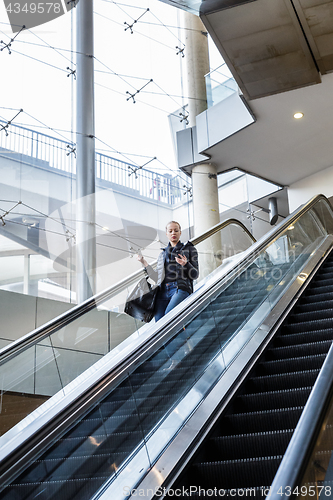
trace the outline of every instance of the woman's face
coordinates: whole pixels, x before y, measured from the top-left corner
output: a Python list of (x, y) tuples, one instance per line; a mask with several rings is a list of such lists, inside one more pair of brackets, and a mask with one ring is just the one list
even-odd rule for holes
[(171, 223), (167, 225), (167, 229), (166, 234), (170, 243), (172, 246), (176, 246), (176, 245), (180, 239), (181, 233), (181, 231), (178, 224), (176, 223)]

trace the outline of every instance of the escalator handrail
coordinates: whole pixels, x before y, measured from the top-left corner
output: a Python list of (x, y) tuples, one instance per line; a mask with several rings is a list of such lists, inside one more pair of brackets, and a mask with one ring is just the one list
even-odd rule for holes
[[(73, 321), (105, 301), (109, 299), (126, 289), (127, 287), (132, 286), (143, 276), (143, 269), (140, 269), (124, 279), (72, 308), (53, 319), (21, 337), (8, 345), (0, 349), (0, 366), (27, 348), (39, 342), (56, 331), (66, 326)], [(190, 240), (195, 246), (230, 225), (238, 225), (255, 244), (256, 240), (246, 227), (236, 219), (232, 218), (217, 224), (197, 237)], [(157, 260), (151, 263), (152, 267), (156, 266)]]
[(328, 403), (332, 397), (333, 385), (332, 386), (333, 374), (333, 344), (330, 349), (313, 387), (311, 392), (284, 456), (271, 486), (269, 496), (270, 500), (279, 500), (283, 497), (291, 496), (290, 491), (292, 492), (298, 485), (302, 478), (301, 476), (304, 472), (304, 468), (314, 446), (317, 435), (327, 408)]
[[(75, 380), (69, 384), (61, 402), (57, 400), (57, 410), (54, 405), (50, 405), (52, 398), (45, 403), (47, 407), (40, 422), (34, 421), (28, 421), (28, 427), (18, 434), (9, 430), (7, 442), (2, 447), (1, 461), (2, 465), (1, 478), (4, 485), (4, 478), (11, 475), (12, 467), (18, 467), (26, 452), (30, 453), (22, 443), (27, 443), (33, 437), (32, 453), (35, 453), (36, 446), (44, 446), (44, 441), (50, 441), (54, 432), (60, 432), (63, 427), (71, 424), (72, 420), (86, 411), (86, 406), (92, 404), (109, 391), (111, 386), (116, 387), (122, 379), (133, 369), (170, 338), (187, 317), (193, 316), (202, 305), (211, 299), (212, 295), (225, 284), (227, 284), (252, 262), (257, 258), (260, 252), (277, 239), (282, 232), (321, 199), (325, 201), (333, 212), (331, 205), (325, 196), (318, 195), (292, 214), (275, 228), (239, 256), (235, 264), (210, 278), (198, 292), (189, 297), (187, 307), (180, 314), (177, 307), (141, 336), (114, 356), (110, 353), (100, 360), (92, 371), (88, 369), (85, 378), (80, 380), (80, 390)], [(42, 415), (38, 413), (38, 419)]]

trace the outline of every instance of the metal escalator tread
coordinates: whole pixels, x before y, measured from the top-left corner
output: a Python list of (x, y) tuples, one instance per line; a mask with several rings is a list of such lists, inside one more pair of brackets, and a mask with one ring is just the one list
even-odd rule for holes
[[(101, 478), (92, 477), (87, 485), (86, 479), (78, 479), (65, 482), (61, 481), (45, 481), (45, 482), (13, 484), (10, 494), (2, 497), (5, 500), (22, 500), (28, 498), (47, 498), (47, 497), (38, 496), (38, 490), (42, 492), (47, 489), (48, 498), (55, 498), (61, 499), (63, 494), (66, 498), (71, 498), (74, 500), (80, 500), (76, 493), (83, 490), (88, 497), (90, 497), (97, 491), (101, 483)], [(59, 496), (59, 483), (61, 483), (62, 488), (62, 492)], [(106, 475), (104, 479), (107, 480), (108, 476)]]
[(315, 300), (315, 296), (320, 297), (327, 294), (331, 294), (332, 292), (332, 286), (330, 285), (321, 285), (319, 282), (318, 286), (314, 287), (314, 286), (310, 288), (312, 295), (312, 300)]
[(273, 390), (261, 393), (254, 393), (239, 395), (236, 401), (236, 406), (239, 412), (243, 411), (246, 412), (251, 410), (256, 411), (260, 411), (275, 408), (277, 409), (281, 407), (291, 406), (293, 404), (304, 406), (311, 391), (311, 386), (309, 387), (304, 387), (295, 389)]
[(210, 454), (209, 459), (213, 461), (220, 461), (238, 459), (240, 455), (244, 458), (264, 457), (268, 448), (274, 456), (282, 454), (291, 438), (293, 430), (289, 429), (284, 429), (271, 432), (252, 433), (226, 436), (212, 437), (209, 444)]
[(309, 331), (305, 332), (301, 332), (290, 334), (286, 331), (277, 338), (278, 345), (281, 346), (292, 346), (290, 345), (296, 346), (300, 344), (306, 344), (310, 342), (323, 341), (329, 341), (332, 343), (333, 339), (332, 332), (332, 328), (326, 328), (328, 329)]
[(300, 298), (299, 304), (302, 305), (317, 306), (315, 305), (319, 302), (332, 300), (332, 290), (328, 290), (330, 291), (324, 293), (313, 295), (306, 296), (302, 298)]
[(328, 329), (333, 329), (333, 317), (329, 316), (325, 318), (314, 320), (316, 319), (306, 321), (302, 321), (302, 317), (298, 316), (295, 317), (299, 320), (297, 322), (291, 323), (286, 324), (284, 328), (290, 332), (294, 333), (303, 332), (306, 327), (311, 331), (323, 330)]
[[(234, 498), (244, 498), (244, 489), (254, 487), (258, 492), (271, 484), (316, 378), (333, 340), (333, 257), (329, 256), (266, 348), (238, 391), (175, 483), (171, 488), (200, 488), (204, 491), (218, 489), (226, 490), (243, 488), (241, 494), (234, 494)], [(199, 494), (194, 494), (192, 498), (200, 498)], [(186, 498), (186, 494), (179, 497)]]
[(324, 308), (324, 304), (322, 302), (318, 304), (317, 305), (316, 309), (311, 311), (305, 312), (299, 312), (297, 311), (294, 315), (290, 316), (289, 320), (290, 322), (295, 318), (299, 317), (299, 314), (301, 314), (302, 320), (302, 322), (313, 321), (323, 320), (327, 319), (327, 315), (330, 315), (330, 317), (333, 317), (333, 308)]
[(312, 355), (287, 358), (280, 360), (268, 360), (261, 364), (259, 366), (263, 374), (270, 374), (281, 373), (282, 368), (286, 372), (291, 370), (295, 371), (300, 370), (320, 368), (325, 359), (326, 354), (316, 354)]
[[(199, 479), (204, 477), (210, 484), (214, 484), (214, 488), (221, 489), (238, 488), (236, 489), (256, 487), (259, 482), (260, 485), (271, 484), (277, 469), (284, 455), (278, 456), (268, 456), (244, 459), (202, 463), (193, 465), (193, 475)], [(221, 468), (223, 471), (223, 476), (221, 476)]]
[(296, 407), (292, 407), (273, 409), (262, 411), (254, 411), (243, 413), (238, 413), (236, 412), (228, 415), (224, 415), (220, 421), (221, 433), (220, 435), (229, 435), (237, 432), (241, 434), (245, 432), (248, 433), (257, 433), (267, 431), (274, 431), (277, 429), (283, 430), (295, 427), (304, 407), (302, 406)]
[(275, 347), (274, 349), (267, 349), (267, 359), (278, 359), (289, 358), (290, 353), (296, 356), (319, 354), (327, 353), (332, 342), (329, 340), (325, 340), (321, 341), (288, 346)]
[(318, 310), (319, 309), (322, 311), (328, 309), (333, 310), (333, 299), (325, 299), (323, 300), (314, 302), (310, 302), (302, 304), (299, 304), (296, 309), (297, 314), (298, 313), (308, 313), (314, 311), (314, 312)]
[(289, 389), (293, 387), (295, 388), (299, 388), (308, 386), (313, 385), (319, 373), (319, 369), (313, 369), (304, 371), (292, 372), (277, 374), (265, 375), (257, 377), (252, 377), (249, 381), (251, 388), (252, 392), (266, 392), (274, 383), (274, 387), (278, 390)]

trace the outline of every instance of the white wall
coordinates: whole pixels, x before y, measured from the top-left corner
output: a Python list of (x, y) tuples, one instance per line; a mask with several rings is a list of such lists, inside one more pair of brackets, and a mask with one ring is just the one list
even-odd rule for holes
[(321, 193), (327, 197), (333, 196), (333, 166), (305, 178), (289, 186), (288, 191), (288, 196), (290, 211), (291, 213), (300, 206), (305, 203), (314, 196)]
[(45, 299), (3, 290), (0, 290), (0, 315), (1, 319), (0, 330), (0, 348), (1, 348), (50, 320), (55, 317), (72, 308), (74, 304), (70, 304), (63, 302)]
[[(0, 391), (12, 391), (51, 396), (93, 364), (139, 328), (142, 324), (125, 314), (118, 315), (100, 307), (80, 317), (52, 334), (52, 346), (48, 337), (44, 339), (34, 346), (26, 350), (10, 361), (1, 372), (0, 383)], [(0, 349), (34, 329), (73, 307), (71, 304), (0, 290)]]

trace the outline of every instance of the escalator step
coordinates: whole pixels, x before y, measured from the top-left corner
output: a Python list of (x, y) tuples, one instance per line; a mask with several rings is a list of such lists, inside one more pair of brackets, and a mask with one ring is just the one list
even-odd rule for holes
[(45, 481), (38, 483), (24, 483), (17, 485), (15, 484), (4, 490), (1, 495), (1, 500), (31, 500), (35, 499), (42, 500), (52, 500), (58, 498), (70, 498), (73, 500), (77, 500), (84, 495), (84, 498), (90, 498), (108, 478), (106, 475), (105, 478), (90, 478), (89, 481), (85, 480), (57, 481)]
[[(114, 423), (108, 419), (98, 419), (88, 421), (84, 420), (75, 426), (71, 431), (71, 436), (74, 438), (84, 438), (88, 436), (92, 436), (99, 432), (101, 429), (105, 429), (107, 433), (108, 432), (114, 432)], [(135, 415), (122, 415), (123, 419), (127, 419), (123, 425), (125, 427), (127, 423), (129, 431), (132, 427), (132, 432), (134, 432), (133, 425), (133, 421), (138, 420), (137, 409)]]
[(104, 454), (75, 457), (70, 457), (66, 459), (55, 460), (51, 459), (40, 461), (36, 461), (33, 465), (29, 467), (25, 476), (25, 482), (37, 483), (43, 481), (58, 481), (78, 479), (83, 479), (93, 477), (105, 476), (113, 468), (113, 457), (107, 453)]
[(248, 394), (237, 396), (235, 400), (235, 407), (239, 413), (253, 411), (259, 411), (289, 407), (296, 405), (297, 406), (304, 406), (311, 391), (312, 387), (303, 387), (303, 388), (275, 391), (253, 394)]
[(299, 302), (296, 307), (300, 304), (303, 308), (303, 305), (308, 305), (312, 307), (312, 305), (325, 301), (331, 301), (332, 299), (332, 288), (327, 291), (322, 293), (314, 294), (303, 294), (305, 295), (300, 297)]
[(298, 407), (289, 407), (278, 409), (274, 409), (266, 411), (251, 412), (245, 413), (236, 413), (229, 415), (223, 415), (219, 423), (219, 428), (222, 435), (231, 435), (241, 433), (252, 433), (276, 430), (291, 429), (295, 428), (303, 410), (303, 406)]
[(327, 354), (332, 342), (330, 341), (317, 342), (279, 347), (273, 347), (267, 350), (266, 355), (266, 359), (286, 359), (286, 358), (319, 354)]
[(279, 346), (286, 346), (302, 344), (319, 341), (333, 341), (333, 333), (332, 329), (328, 328), (329, 329), (313, 331), (309, 331), (302, 333), (297, 333), (291, 334), (282, 330), (283, 334), (276, 338), (275, 345)]
[(314, 302), (297, 304), (294, 310), (296, 314), (302, 314), (314, 311), (323, 310), (323, 311), (332, 310), (333, 308), (333, 299), (330, 298), (329, 300), (322, 300)]
[[(179, 381), (173, 380), (169, 380), (166, 376), (163, 381), (157, 384), (151, 383), (146, 383), (142, 386), (138, 385), (133, 387), (133, 390), (135, 399), (140, 399), (149, 397), (153, 392), (155, 396), (162, 396), (167, 393), (171, 391), (175, 386), (179, 386)], [(176, 372), (177, 368), (175, 366), (170, 372), (175, 370)]]
[(316, 369), (321, 367), (326, 357), (326, 354), (316, 354), (316, 355), (291, 358), (279, 360), (265, 361), (261, 362), (258, 366), (258, 373), (267, 374), (278, 374), (282, 372), (285, 373), (292, 371), (296, 371)]
[(142, 428), (139, 419), (137, 428), (131, 431), (121, 427), (121, 426), (115, 431), (112, 424), (108, 429), (107, 425), (103, 426), (93, 435), (88, 435), (80, 438), (71, 436), (58, 441), (51, 447), (48, 457), (54, 459), (66, 458), (71, 455), (77, 457), (86, 455), (103, 453), (106, 448), (111, 452), (117, 451), (131, 451), (133, 443), (140, 443), (143, 438)]
[(136, 413), (136, 406), (135, 401), (133, 395), (129, 400), (125, 400), (120, 402), (122, 404), (118, 404), (119, 402), (106, 401), (101, 403), (97, 409), (87, 415), (84, 420), (88, 422), (91, 420), (97, 421), (95, 420), (103, 421), (104, 418), (111, 415), (124, 416), (128, 416)]
[(315, 276), (314, 281), (318, 281), (316, 280), (319, 279), (323, 277), (329, 278), (333, 278), (333, 267), (331, 264), (329, 267), (325, 266), (322, 266), (318, 271)]
[(329, 319), (333, 317), (333, 308), (328, 308), (322, 309), (317, 308), (311, 311), (305, 312), (296, 312), (288, 317), (288, 322), (287, 320), (286, 325), (288, 325), (299, 322), (301, 319), (302, 323), (307, 322)]
[(326, 294), (331, 294), (332, 292), (332, 286), (328, 285), (322, 286), (321, 285), (316, 283), (315, 287), (313, 284), (312, 288), (308, 287), (310, 289), (306, 292), (309, 294), (311, 293), (312, 299), (316, 296)]
[(273, 389), (276, 390), (282, 390), (303, 387), (308, 387), (313, 385), (319, 373), (319, 369), (312, 370), (293, 372), (254, 377), (250, 378), (245, 386), (252, 392), (265, 392)]
[(199, 485), (203, 488), (208, 489), (213, 485), (218, 489), (257, 487), (267, 484), (271, 484), (282, 459), (282, 456), (274, 456), (270, 457), (264, 457), (249, 459), (244, 459), (236, 460), (193, 464), (189, 473), (191, 478), (190, 481), (192, 485)]
[(314, 288), (318, 288), (322, 287), (331, 286), (333, 285), (333, 277), (329, 275), (331, 274), (329, 273), (325, 273), (320, 276), (316, 276), (315, 280), (309, 285), (309, 289), (311, 290)]
[(153, 380), (157, 383), (163, 383), (166, 378), (170, 381), (174, 381), (178, 383), (179, 379), (186, 375), (188, 368), (180, 364), (177, 365), (177, 370), (173, 369), (169, 369), (172, 363), (172, 357), (168, 359), (168, 365), (163, 366), (162, 368), (153, 375), (150, 373), (143, 372), (139, 374), (135, 372), (130, 375), (130, 379), (133, 386), (137, 386), (144, 381)]
[(203, 460), (208, 462), (232, 460), (244, 458), (257, 458), (266, 456), (268, 449), (271, 455), (283, 455), (289, 443), (293, 433), (292, 429), (286, 430), (279, 430), (271, 432), (264, 432), (229, 436), (211, 437), (206, 446), (207, 453)]
[(283, 327), (283, 331), (286, 331), (292, 333), (306, 332), (311, 331), (311, 332), (321, 330), (328, 329), (332, 330), (333, 326), (333, 317), (328, 318), (309, 321), (296, 322), (292, 324), (285, 324)]

